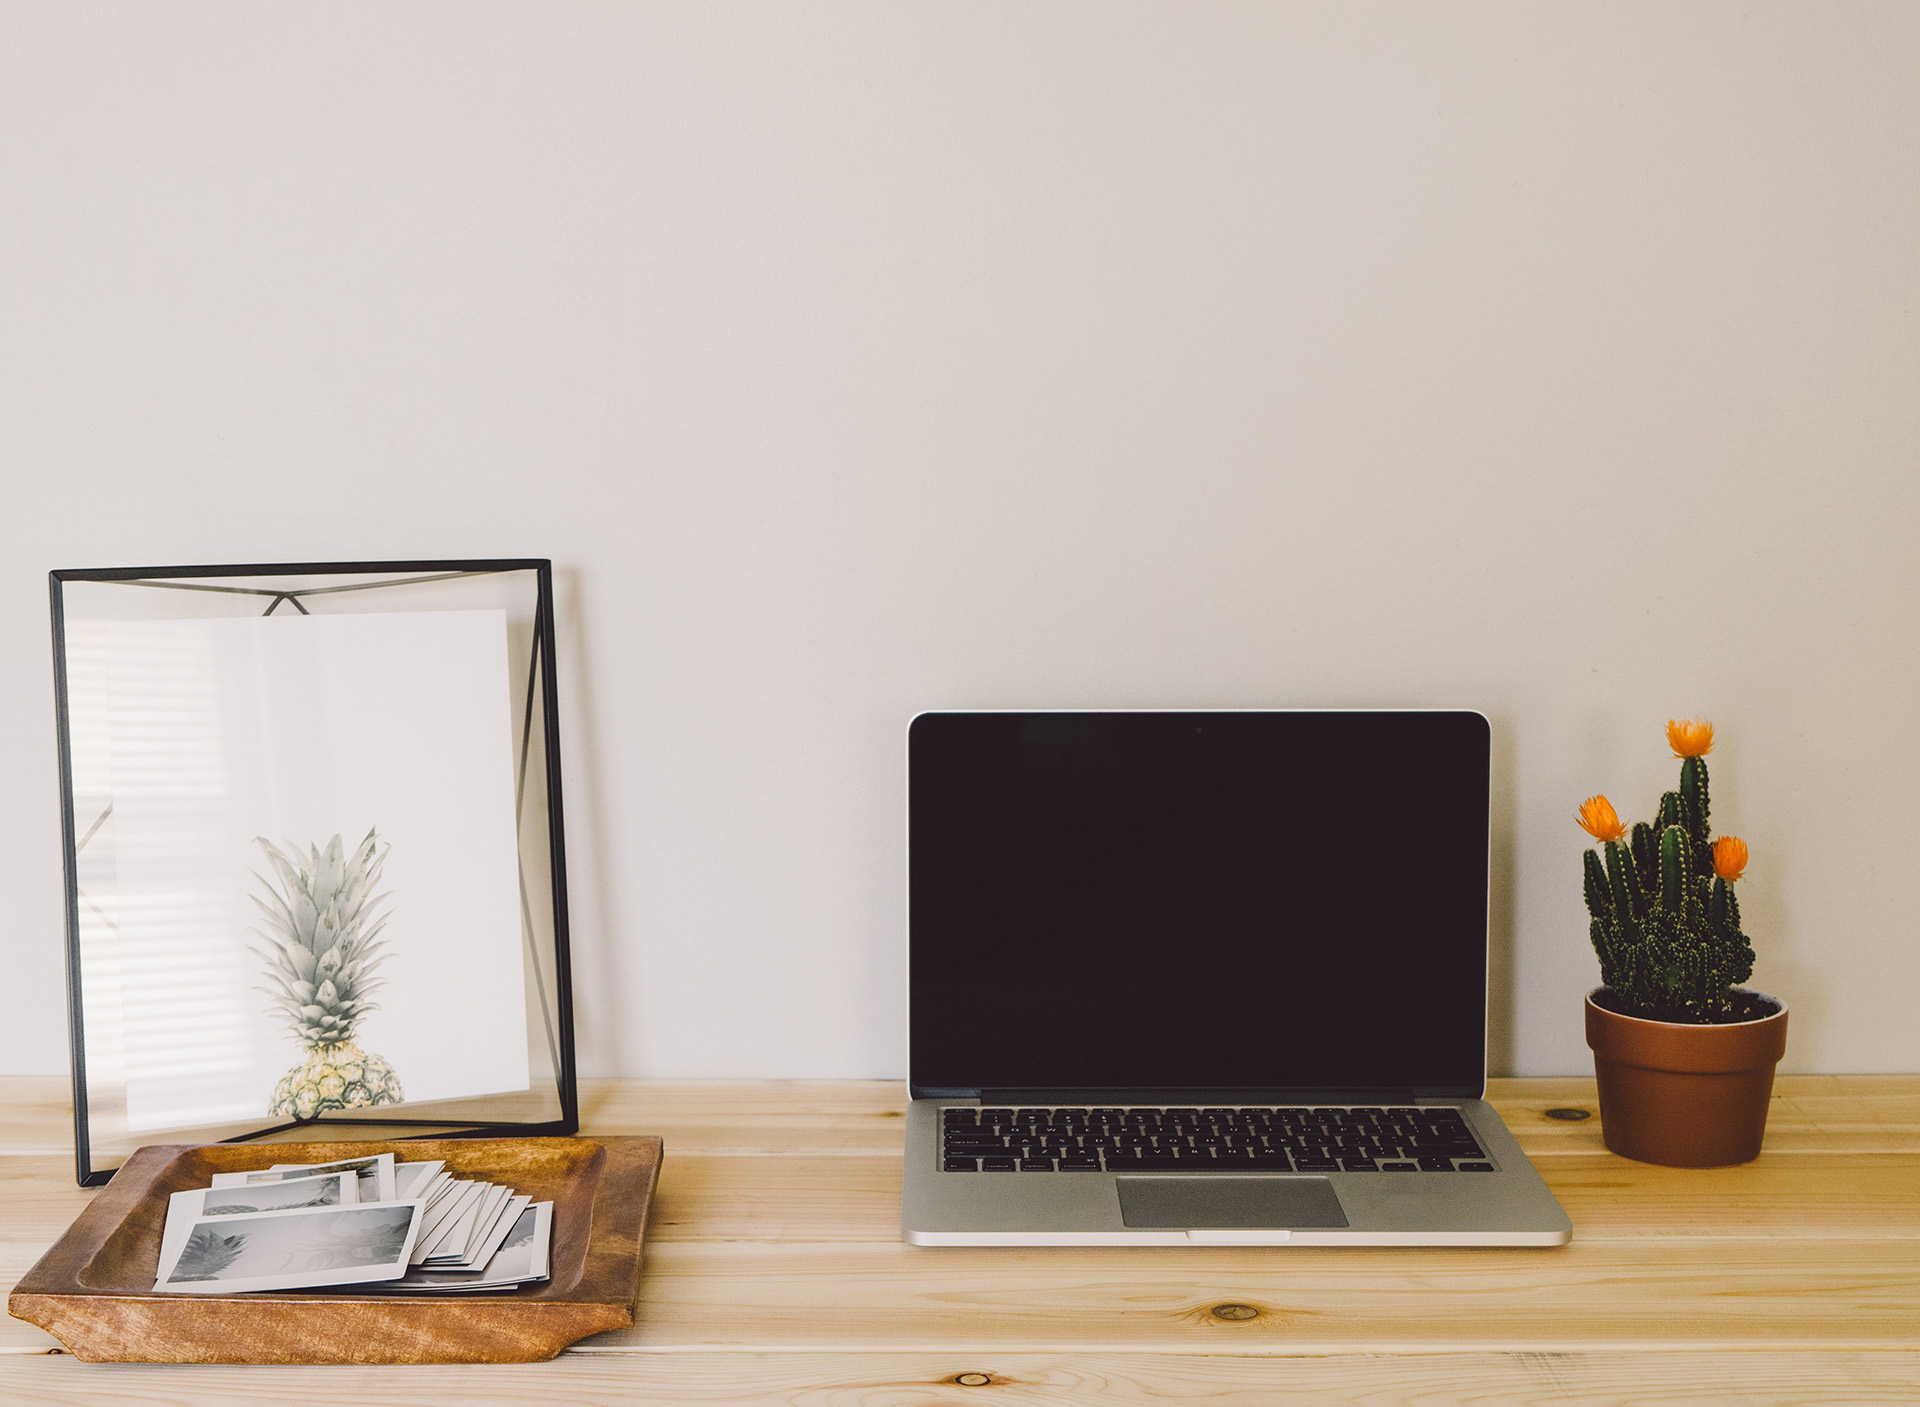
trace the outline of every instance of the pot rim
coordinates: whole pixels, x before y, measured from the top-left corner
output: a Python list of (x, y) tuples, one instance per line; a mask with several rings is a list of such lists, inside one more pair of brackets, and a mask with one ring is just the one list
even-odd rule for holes
[(1770, 994), (1747, 988), (1734, 988), (1773, 1003), (1777, 1009), (1770, 1014), (1734, 1022), (1697, 1023), (1689, 1022), (1673, 1022), (1629, 1015), (1612, 1009), (1593, 1000), (1596, 993), (1611, 990), (1603, 984), (1590, 990), (1585, 999), (1586, 1004), (1612, 1020), (1631, 1022), (1645, 1026), (1668, 1030), (1733, 1029), (1758, 1026), (1770, 1021), (1784, 1019), (1789, 1011), (1785, 1001)]

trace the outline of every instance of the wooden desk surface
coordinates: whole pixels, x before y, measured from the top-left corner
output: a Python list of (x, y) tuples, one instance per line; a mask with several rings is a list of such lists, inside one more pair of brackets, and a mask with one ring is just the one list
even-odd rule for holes
[[(1573, 1219), (1574, 1243), (1555, 1249), (1116, 1248), (1031, 1250), (910, 1248), (897, 1236), (903, 1093), (896, 1084), (600, 1082), (582, 1091), (586, 1132), (662, 1134), (667, 1147), (635, 1329), (589, 1339), (554, 1363), (500, 1367), (258, 1368), (79, 1364), (28, 1324), (0, 1320), (0, 1403), (326, 1402), (344, 1407), (451, 1402), (805, 1403), (810, 1407), (1140, 1403), (1199, 1397), (1212, 1407), (1308, 1402), (1531, 1404), (1920, 1402), (1920, 1076), (1788, 1077), (1778, 1084), (1763, 1157), (1747, 1167), (1689, 1172), (1634, 1164), (1605, 1153), (1596, 1124), (1548, 1120), (1551, 1106), (1594, 1107), (1588, 1080), (1497, 1080), (1490, 1095)], [(91, 1196), (73, 1186), (65, 1083), (0, 1079), (0, 1282), (14, 1283)], [(1221, 1319), (1212, 1308), (1253, 1305), (1257, 1318)]]

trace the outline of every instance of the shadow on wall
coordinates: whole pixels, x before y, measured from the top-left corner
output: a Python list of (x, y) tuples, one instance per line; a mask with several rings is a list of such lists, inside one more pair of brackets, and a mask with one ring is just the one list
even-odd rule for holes
[[(585, 1071), (626, 1072), (630, 1069), (622, 1037), (628, 1026), (610, 1005), (628, 985), (621, 970), (621, 948), (609, 936), (621, 932), (613, 865), (607, 852), (609, 829), (602, 789), (603, 768), (584, 763), (603, 755), (587, 636), (579, 569), (556, 565), (553, 570), (556, 648), (562, 718), (573, 723), (561, 751), (565, 819), (567, 823), (572, 991), (576, 1014), (575, 1038)], [(583, 891), (589, 903), (578, 903)]]
[(1507, 716), (1490, 715), (1492, 741), (1491, 745), (1489, 885), (1489, 917), (1487, 1066), (1489, 1075), (1510, 1075), (1514, 1066), (1514, 964), (1516, 768), (1515, 722)]

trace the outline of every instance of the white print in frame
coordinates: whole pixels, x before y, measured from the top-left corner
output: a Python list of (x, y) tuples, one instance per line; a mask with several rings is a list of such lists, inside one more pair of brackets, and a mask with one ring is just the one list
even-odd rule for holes
[(111, 818), (91, 849), (109, 845), (112, 923), (88, 928), (88, 1022), (110, 1033), (95, 1043), (125, 1084), (127, 1128), (139, 1132), (473, 1097), (529, 1089), (526, 940), (522, 929), (506, 619), (502, 610), (70, 622), (68, 650), (96, 657), (98, 720), (75, 733), (75, 766), (100, 774), (113, 799)]

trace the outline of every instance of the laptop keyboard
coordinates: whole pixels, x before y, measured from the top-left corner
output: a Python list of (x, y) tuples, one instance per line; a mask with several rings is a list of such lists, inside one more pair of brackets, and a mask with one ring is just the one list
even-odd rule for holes
[(1304, 1172), (1425, 1171), (1492, 1172), (1494, 1168), (1457, 1109), (1448, 1107), (1188, 1108), (979, 1108), (954, 1106), (942, 1110), (942, 1164), (944, 1171), (1299, 1171)]

